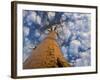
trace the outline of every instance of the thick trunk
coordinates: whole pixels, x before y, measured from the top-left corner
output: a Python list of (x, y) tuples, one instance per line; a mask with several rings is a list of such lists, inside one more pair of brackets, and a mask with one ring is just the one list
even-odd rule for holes
[(24, 63), (23, 68), (25, 69), (40, 68), (46, 68), (61, 67), (69, 67), (70, 66), (67, 60), (65, 60), (65, 57), (64, 59), (63, 54), (60, 49), (59, 46), (56, 41), (55, 36), (56, 38), (56, 34), (53, 30), (53, 32), (50, 32), (48, 36), (39, 44), (35, 50), (33, 50), (32, 54)]

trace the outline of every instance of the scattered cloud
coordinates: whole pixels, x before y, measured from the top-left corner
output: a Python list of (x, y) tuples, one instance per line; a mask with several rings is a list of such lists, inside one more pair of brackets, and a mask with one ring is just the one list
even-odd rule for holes
[(36, 21), (40, 26), (41, 24), (41, 18), (38, 14), (36, 17), (37, 17), (37, 21)]
[(27, 21), (29, 25), (31, 25), (33, 21), (35, 23), (36, 23), (40, 25), (41, 23), (41, 17), (34, 11), (30, 12), (30, 15), (27, 16)]
[(76, 40), (72, 40), (69, 47), (69, 53), (76, 55), (80, 55), (79, 54), (78, 50), (81, 44), (80, 41)]
[(35, 37), (40, 37), (41, 34), (40, 33), (38, 30), (35, 30), (35, 35), (34, 33)]
[(55, 16), (55, 12), (48, 12), (48, 16), (49, 20), (52, 20)]
[(38, 21), (35, 19), (37, 19), (37, 15), (35, 11), (32, 11), (29, 16), (30, 19), (34, 22)]
[(91, 53), (90, 55), (91, 47), (91, 30), (90, 26), (91, 22), (91, 14), (85, 13), (79, 13), (67, 12), (59, 14), (59, 16), (56, 15), (61, 12), (50, 12), (40, 11), (41, 15), (38, 14), (38, 11), (31, 11), (24, 10), (23, 13), (23, 17), (27, 17), (25, 18), (23, 18), (23, 25), (24, 43), (23, 50), (24, 60), (31, 54), (32, 48), (33, 47), (34, 47), (40, 42), (47, 36), (49, 32), (46, 30), (40, 33), (39, 29), (42, 27), (43, 29), (44, 27), (44, 25), (51, 24), (50, 22), (55, 21), (60, 15), (60, 19), (57, 21), (64, 21), (59, 27), (58, 25), (57, 31), (59, 35), (59, 37), (57, 37), (57, 41), (60, 46), (61, 49), (63, 53), (65, 58), (68, 59), (69, 63), (73, 66), (89, 66), (91, 63)]
[(25, 40), (23, 48), (23, 54), (24, 52), (23, 57), (23, 61), (25, 61), (31, 53), (32, 51), (33, 44), (31, 42), (28, 38), (25, 38)]
[(88, 52), (84, 52), (80, 53), (80, 55), (81, 57), (78, 59), (76, 59), (75, 64), (75, 66), (87, 66), (91, 65), (91, 54)]
[(28, 27), (24, 26), (23, 28), (23, 32), (24, 36), (28, 36), (30, 31), (30, 29)]

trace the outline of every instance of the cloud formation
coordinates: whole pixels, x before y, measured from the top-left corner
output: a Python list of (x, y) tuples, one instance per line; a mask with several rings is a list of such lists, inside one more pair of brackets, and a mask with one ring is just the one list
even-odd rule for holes
[[(36, 46), (47, 36), (49, 32), (47, 30), (47, 25), (51, 25), (50, 28), (53, 24), (58, 23), (60, 23), (60, 27), (57, 27), (57, 31), (59, 36), (57, 38), (57, 43), (59, 44), (62, 51), (64, 55), (64, 56), (69, 62), (72, 66), (90, 66), (91, 64), (91, 30), (90, 26), (91, 22), (91, 14), (87, 13), (68, 12), (53, 12), (39, 11), (23, 10), (23, 35), (24, 33), (23, 42), (23, 55), (24, 55), (23, 59), (25, 60), (31, 54), (32, 48)], [(64, 21), (61, 23), (59, 22)]]

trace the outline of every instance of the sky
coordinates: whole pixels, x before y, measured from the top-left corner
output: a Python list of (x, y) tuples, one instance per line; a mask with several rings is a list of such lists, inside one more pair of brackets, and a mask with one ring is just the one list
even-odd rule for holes
[(25, 61), (32, 52), (32, 49), (36, 47), (48, 34), (47, 27), (49, 25), (60, 24), (58, 25), (62, 27), (58, 27), (57, 29), (59, 36), (57, 38), (57, 42), (59, 45), (61, 49), (66, 60), (68, 60), (70, 64), (74, 67), (86, 66), (90, 66), (91, 64), (91, 32), (91, 15), (90, 13), (86, 13), (70, 12), (61, 12), (43, 11), (25, 10), (23, 10), (23, 61)]

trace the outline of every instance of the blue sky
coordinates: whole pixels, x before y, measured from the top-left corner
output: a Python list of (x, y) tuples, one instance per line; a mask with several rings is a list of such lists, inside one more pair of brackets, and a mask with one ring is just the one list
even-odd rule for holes
[[(57, 29), (59, 33), (58, 32), (59, 36), (57, 39), (58, 44), (59, 44), (62, 51), (64, 55), (64, 56), (69, 62), (72, 66), (90, 66), (91, 64), (91, 32), (91, 14), (87, 13), (68, 12), (58, 12), (42, 11), (24, 10), (23, 11), (23, 56), (24, 62), (31, 53), (33, 48), (43, 40), (48, 34), (48, 32), (46, 28), (47, 25), (51, 25), (57, 23), (58, 23), (62, 24), (60, 25), (64, 28), (59, 28)], [(60, 23), (61, 21), (63, 21), (63, 23)]]

